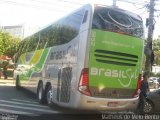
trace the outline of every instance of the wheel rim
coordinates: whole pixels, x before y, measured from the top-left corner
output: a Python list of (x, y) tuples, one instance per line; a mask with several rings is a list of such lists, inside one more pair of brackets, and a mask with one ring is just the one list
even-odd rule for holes
[(38, 96), (39, 100), (43, 99), (42, 98), (42, 92), (43, 90), (41, 86), (39, 89)]
[(152, 103), (146, 102), (144, 108), (144, 112), (146, 113), (150, 113), (151, 112), (153, 108), (151, 104)]
[(53, 94), (51, 89), (49, 89), (47, 93), (47, 100), (48, 104), (51, 104), (52, 100), (52, 96)]

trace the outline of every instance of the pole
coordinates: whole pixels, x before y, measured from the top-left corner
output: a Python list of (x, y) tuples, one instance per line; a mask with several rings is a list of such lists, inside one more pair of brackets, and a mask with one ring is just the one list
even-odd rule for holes
[(116, 6), (116, 1), (118, 0), (113, 0), (113, 6)]
[(152, 51), (152, 41), (153, 37), (154, 23), (154, 12), (155, 0), (150, 0), (149, 11), (148, 26), (148, 35), (146, 49), (146, 58), (145, 67), (145, 71), (148, 72), (149, 77), (150, 75), (151, 70), (152, 66), (151, 61), (152, 57), (151, 59)]

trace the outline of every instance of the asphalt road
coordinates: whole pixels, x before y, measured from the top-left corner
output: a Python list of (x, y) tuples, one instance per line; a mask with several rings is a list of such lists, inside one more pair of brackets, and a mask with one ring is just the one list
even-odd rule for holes
[[(62, 113), (58, 111), (45, 105), (40, 105), (37, 100), (35, 95), (23, 89), (19, 90), (16, 90), (14, 86), (8, 85), (10, 86), (5, 85), (7, 86), (0, 86), (0, 112), (2, 115), (7, 117), (7, 115), (16, 115), (15, 118), (18, 114), (18, 118), (24, 119), (22, 118), (24, 117), (31, 118), (35, 118), (40, 116), (44, 114), (45, 115), (49, 114), (52, 115), (56, 115), (60, 113)], [(20, 116), (24, 116), (22, 117)]]
[[(9, 119), (16, 120), (59, 120), (82, 120), (86, 119), (90, 120), (91, 119), (95, 120), (96, 119), (101, 120), (101, 115), (96, 115), (95, 117), (95, 112), (83, 111), (73, 110), (64, 108), (54, 105), (51, 107), (46, 106), (48, 105), (40, 105), (37, 100), (36, 96), (30, 92), (23, 89), (17, 90), (16, 89), (14, 85), (14, 81), (11, 80), (11, 81), (0, 80), (0, 120), (11, 120)], [(86, 115), (84, 114), (87, 113)]]
[[(66, 108), (61, 107), (54, 105), (51, 107), (46, 106), (48, 105), (40, 105), (37, 100), (36, 95), (28, 91), (23, 89), (17, 90), (16, 89), (14, 85), (14, 81), (12, 80), (4, 80), (0, 79), (0, 120), (109, 120), (113, 119), (126, 120), (132, 119), (132, 120), (136, 119), (136, 120), (144, 118), (142, 119), (145, 120), (151, 120), (149, 119), (145, 119), (145, 117), (143, 116), (135, 115), (131, 113), (131, 115), (127, 115), (130, 113), (126, 112), (121, 114), (114, 114), (106, 112), (101, 113), (88, 111), (82, 111), (74, 110)], [(158, 116), (158, 120), (160, 117), (160, 116)]]

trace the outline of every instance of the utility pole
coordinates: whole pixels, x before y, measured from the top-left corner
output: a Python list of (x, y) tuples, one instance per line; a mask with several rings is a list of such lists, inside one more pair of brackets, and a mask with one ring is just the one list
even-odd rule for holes
[(151, 70), (152, 66), (153, 59), (152, 56), (153, 58), (152, 53), (153, 55), (152, 46), (153, 33), (154, 27), (154, 12), (155, 0), (150, 0), (149, 9), (149, 18), (147, 19), (148, 23), (147, 21), (148, 25), (148, 33), (147, 44), (145, 49), (146, 59), (145, 66), (145, 70), (148, 74), (150, 77), (150, 73), (152, 69)]
[(113, 5), (115, 8), (116, 5), (116, 1), (118, 0), (113, 0)]

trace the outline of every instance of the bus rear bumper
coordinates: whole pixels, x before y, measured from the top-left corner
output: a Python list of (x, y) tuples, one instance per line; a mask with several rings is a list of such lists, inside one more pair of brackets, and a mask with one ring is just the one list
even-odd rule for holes
[(106, 111), (133, 111), (137, 109), (138, 103), (139, 101), (137, 96), (137, 98), (125, 99), (115, 99), (99, 98), (95, 98), (87, 96), (83, 96), (80, 101), (79, 108), (81, 109), (96, 110), (101, 111), (99, 110)]

